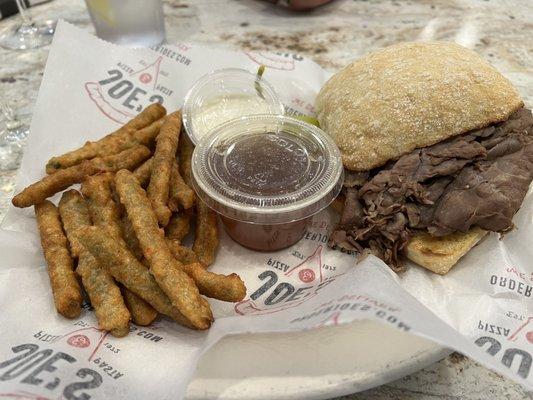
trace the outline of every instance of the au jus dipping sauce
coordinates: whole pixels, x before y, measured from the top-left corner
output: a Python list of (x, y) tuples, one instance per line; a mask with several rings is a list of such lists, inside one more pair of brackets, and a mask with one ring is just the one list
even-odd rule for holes
[(244, 246), (255, 250), (272, 251), (290, 246), (302, 238), (313, 215), (329, 205), (338, 194), (342, 185), (343, 169), (339, 150), (328, 136), (315, 126), (294, 118), (280, 115), (265, 114), (242, 117), (221, 125), (199, 140), (192, 159), (192, 180), (194, 188), (201, 200), (219, 213), (226, 230), (234, 240)]

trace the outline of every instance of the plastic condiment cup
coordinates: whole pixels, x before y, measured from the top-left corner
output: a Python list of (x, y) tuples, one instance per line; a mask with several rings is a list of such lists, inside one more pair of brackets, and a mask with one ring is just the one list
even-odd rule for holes
[(198, 142), (192, 157), (192, 184), (200, 199), (219, 214), (228, 233), (235, 241), (248, 248), (265, 251), (278, 250), (292, 245), (302, 238), (313, 215), (328, 206), (339, 193), (343, 182), (343, 167), (340, 153), (333, 140), (317, 127), (292, 117), (277, 115), (258, 115), (244, 117), (229, 122), (216, 128)]
[(247, 115), (262, 114), (275, 114), (282, 115), (285, 108), (271, 84), (262, 77), (243, 69), (230, 68), (217, 70), (205, 75), (195, 82), (186, 95), (182, 111), (184, 127), (189, 137), (195, 145), (202, 137), (214, 128), (232, 119)]

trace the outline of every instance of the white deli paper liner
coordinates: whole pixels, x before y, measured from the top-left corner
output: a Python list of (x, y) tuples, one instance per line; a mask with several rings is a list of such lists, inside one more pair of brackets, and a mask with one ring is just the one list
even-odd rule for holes
[[(356, 266), (354, 256), (327, 248), (327, 237), (335, 218), (327, 210), (317, 215), (304, 239), (289, 249), (271, 253), (260, 253), (247, 250), (235, 243), (221, 230), (221, 246), (212, 271), (222, 273), (236, 272), (245, 280), (248, 291), (246, 299), (237, 305), (211, 300), (216, 321), (208, 332), (191, 331), (161, 316), (151, 327), (131, 326), (130, 336), (117, 339), (98, 329), (94, 313), (87, 308), (77, 320), (67, 320), (56, 313), (32, 209), (10, 209), (0, 232), (0, 302), (2, 309), (0, 316), (0, 396), (82, 399), (174, 399), (182, 397), (201, 354), (225, 335), (242, 332), (274, 332), (300, 330), (345, 323), (360, 319), (371, 319), (430, 339), (455, 349), (532, 390), (533, 309), (531, 292), (533, 286), (532, 213), (533, 196), (530, 192), (515, 219), (516, 229), (501, 240), (493, 233), (476, 246), (447, 276), (439, 276), (414, 266), (398, 277), (380, 259), (370, 256)], [(312, 114), (313, 98), (329, 75), (311, 61), (289, 54), (231, 52), (189, 44), (168, 45), (157, 49), (130, 49), (108, 44), (63, 22), (58, 25), (35, 110), (18, 182), (20, 188), (42, 177), (47, 159), (115, 129), (158, 96), (169, 111), (178, 108), (188, 87), (203, 74), (218, 68), (235, 67), (256, 71), (260, 63), (267, 66), (265, 76), (282, 95), (286, 105), (295, 111)]]

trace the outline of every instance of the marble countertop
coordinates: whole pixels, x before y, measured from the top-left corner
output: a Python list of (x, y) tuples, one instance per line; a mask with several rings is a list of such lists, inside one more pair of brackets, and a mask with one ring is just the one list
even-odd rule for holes
[[(166, 0), (164, 6), (168, 41), (192, 41), (234, 48), (295, 52), (310, 57), (327, 69), (336, 70), (352, 59), (396, 42), (415, 40), (452, 40), (477, 51), (504, 73), (518, 88), (528, 104), (533, 105), (533, 76), (533, 1), (519, 0), (338, 0), (308, 13), (294, 13), (268, 3), (254, 0), (225, 1), (223, 11), (219, 10), (221, 2), (216, 0)], [(533, 398), (518, 385), (482, 367), (461, 355), (455, 353), (445, 359), (416, 373), (394, 382), (365, 392), (343, 397), (344, 400), (367, 399), (385, 400), (394, 399), (416, 400), (437, 399), (516, 399)], [(30, 114), (37, 94), (49, 48), (22, 52), (0, 50), (0, 97), (22, 113)], [(64, 19), (82, 28), (94, 32), (84, 2), (77, 0), (56, 0), (33, 9), (37, 18)], [(0, 216), (4, 215), (13, 191), (14, 171), (0, 171)], [(0, 28), (15, 22), (13, 17), (0, 22)]]

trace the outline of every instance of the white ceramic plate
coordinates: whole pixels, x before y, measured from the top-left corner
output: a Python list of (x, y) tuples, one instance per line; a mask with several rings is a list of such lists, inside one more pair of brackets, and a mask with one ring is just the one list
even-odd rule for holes
[(203, 356), (195, 377), (188, 389), (187, 399), (191, 400), (210, 399), (237, 400), (324, 399), (365, 390), (397, 379), (414, 372), (447, 356), (451, 351), (424, 339), (398, 331), (390, 327), (369, 321), (357, 321), (351, 324), (324, 328), (311, 331), (287, 334), (251, 334), (226, 337)]

